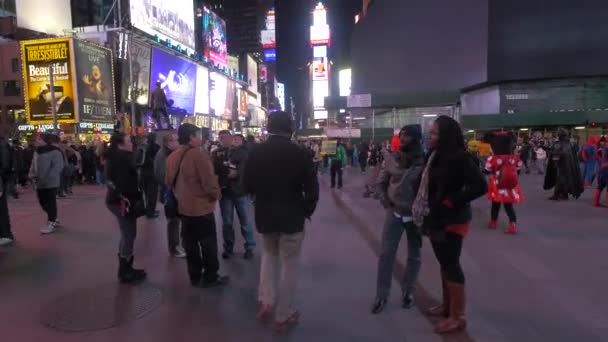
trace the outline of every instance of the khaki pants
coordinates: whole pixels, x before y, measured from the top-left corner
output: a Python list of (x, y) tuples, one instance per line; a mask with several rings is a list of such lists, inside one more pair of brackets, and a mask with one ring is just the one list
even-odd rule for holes
[[(275, 306), (276, 312), (275, 319), (278, 321), (285, 321), (295, 310), (293, 306), (293, 299), (297, 281), (299, 257), (304, 236), (304, 232), (292, 234), (281, 234), (277, 233), (267, 234), (263, 234), (263, 247), (261, 261), (261, 271), (258, 298), (260, 302), (271, 306)], [(277, 291), (277, 281), (278, 283), (278, 294)]]

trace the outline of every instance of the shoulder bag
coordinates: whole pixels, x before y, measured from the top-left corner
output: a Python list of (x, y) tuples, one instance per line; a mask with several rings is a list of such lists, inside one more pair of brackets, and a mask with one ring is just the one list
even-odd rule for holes
[(183, 160), (186, 154), (189, 152), (190, 148), (188, 148), (183, 154), (180, 159), (177, 172), (172, 184), (171, 188), (167, 188), (165, 195), (165, 214), (167, 218), (174, 218), (179, 216), (179, 210), (177, 197), (176, 197), (174, 192), (176, 185), (181, 169)]

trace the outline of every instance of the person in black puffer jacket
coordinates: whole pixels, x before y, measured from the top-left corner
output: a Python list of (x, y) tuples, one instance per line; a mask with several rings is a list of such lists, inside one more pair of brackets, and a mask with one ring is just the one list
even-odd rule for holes
[(412, 210), (414, 222), (429, 234), (435, 255), (440, 265), (443, 285), (443, 304), (428, 310), (430, 315), (445, 316), (447, 319), (437, 324), (435, 332), (441, 334), (451, 333), (466, 327), (465, 312), (465, 278), (460, 262), (460, 257), (464, 238), (467, 234), (472, 215), (470, 202), (484, 195), (487, 191), (487, 184), (478, 166), (471, 155), (466, 152), (461, 128), (456, 121), (446, 116), (441, 116), (435, 122), (430, 132), (429, 146), (431, 151), (421, 178), (421, 184)]
[(113, 133), (110, 142), (110, 146), (105, 155), (105, 169), (108, 189), (106, 199), (107, 208), (117, 217), (121, 233), (119, 248), (119, 269), (118, 276), (120, 281), (124, 283), (131, 283), (143, 280), (146, 276), (145, 270), (133, 269), (133, 252), (136, 235), (138, 213), (125, 211), (125, 199), (133, 207), (142, 200), (142, 194), (138, 186), (138, 174), (135, 166), (133, 154), (133, 145), (129, 136), (122, 133)]

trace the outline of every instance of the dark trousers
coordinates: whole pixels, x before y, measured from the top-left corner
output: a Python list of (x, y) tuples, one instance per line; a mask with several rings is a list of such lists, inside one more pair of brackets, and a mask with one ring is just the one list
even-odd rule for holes
[(156, 108), (158, 109), (153, 109), (153, 116), (157, 123), (157, 127), (158, 129), (162, 129), (162, 119), (164, 118), (167, 124), (167, 128), (173, 127), (172, 126), (169, 119), (169, 117), (166, 108)]
[(362, 172), (366, 172), (367, 162), (367, 157), (364, 157), (360, 156), (359, 158), (359, 162), (361, 169)]
[(0, 197), (0, 238), (7, 238), (14, 239), (13, 232), (12, 234), (11, 227), (7, 199), (7, 193), (5, 190)]
[(132, 216), (122, 216), (121, 209), (119, 205), (107, 205), (108, 208), (117, 219), (119, 225), (120, 233), (120, 238), (118, 250), (120, 256), (125, 258), (129, 258), (133, 255), (134, 251), (134, 247), (135, 241), (137, 234), (137, 218)]
[(58, 188), (53, 188), (51, 189), (38, 189), (37, 192), (39, 203), (44, 211), (47, 213), (48, 221), (51, 222), (55, 222), (57, 219), (57, 194)]
[(146, 215), (150, 216), (155, 213), (158, 200), (159, 190), (159, 186), (152, 174), (149, 175), (145, 174), (143, 176), (143, 183), (145, 191), (146, 201)]
[(215, 217), (213, 213), (207, 215), (198, 217), (194, 217), (182, 216), (182, 242), (186, 251), (189, 276), (192, 284), (196, 284), (202, 279), (209, 282), (217, 280), (219, 267)]
[[(516, 223), (516, 215), (513, 204), (508, 203), (504, 203), (504, 207), (510, 222), (512, 223)], [(499, 213), (502, 203), (498, 202), (492, 202), (491, 213), (491, 217), (492, 221), (496, 221), (498, 218)]]
[(463, 244), (463, 239), (461, 235), (448, 232), (445, 235), (445, 239), (441, 239), (431, 240), (433, 251), (440, 265), (442, 273), (446, 275), (448, 281), (460, 284), (465, 284), (465, 278), (460, 262), (460, 257)]
[(342, 163), (343, 162), (334, 160), (331, 164), (331, 170), (330, 168), (331, 178), (331, 186), (335, 188), (336, 182), (336, 176), (337, 174), (338, 182), (338, 186), (340, 189), (343, 185), (343, 178)]

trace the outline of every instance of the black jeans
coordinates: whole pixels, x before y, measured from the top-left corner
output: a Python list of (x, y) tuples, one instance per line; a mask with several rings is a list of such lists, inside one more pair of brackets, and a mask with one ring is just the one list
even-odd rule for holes
[(39, 203), (44, 211), (47, 213), (48, 221), (51, 222), (55, 222), (57, 219), (57, 194), (58, 188), (52, 188), (50, 189), (38, 189), (37, 192)]
[(431, 240), (432, 247), (435, 255), (440, 265), (442, 271), (446, 276), (448, 281), (460, 284), (465, 284), (465, 278), (460, 262), (460, 258), (463, 244), (463, 237), (457, 234), (447, 232), (445, 235), (445, 239), (441, 240)]
[(11, 227), (7, 199), (7, 193), (5, 190), (0, 197), (0, 238), (7, 238), (14, 239), (13, 232), (12, 234)]
[(367, 156), (364, 157), (362, 156), (359, 157), (359, 162), (361, 169), (362, 172), (366, 172), (367, 162)]
[(151, 216), (155, 214), (158, 200), (159, 190), (159, 185), (152, 174), (148, 174), (144, 173), (143, 176), (143, 185), (145, 190), (146, 202), (146, 215)]
[(167, 124), (167, 128), (171, 128), (171, 125), (168, 114), (166, 108), (156, 108), (158, 109), (153, 109), (153, 116), (157, 123), (157, 127), (158, 129), (162, 129), (162, 119), (164, 118)]
[(194, 217), (182, 216), (182, 242), (186, 251), (187, 257), (188, 271), (192, 285), (197, 283), (202, 279), (209, 282), (217, 281), (219, 267), (217, 238), (215, 218), (213, 213), (207, 215), (198, 217)]
[(335, 188), (336, 182), (336, 174), (338, 178), (338, 186), (340, 189), (343, 185), (343, 179), (342, 162), (340, 161), (333, 160), (331, 164), (331, 170), (330, 168), (331, 178), (331, 186)]
[[(509, 219), (510, 223), (516, 223), (516, 215), (513, 204), (507, 203), (505, 203), (504, 206), (506, 212)], [(499, 213), (502, 203), (498, 202), (492, 202), (491, 213), (491, 217), (492, 221), (496, 221), (498, 218)]]

